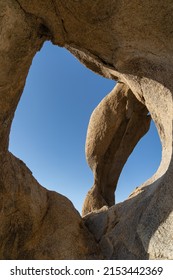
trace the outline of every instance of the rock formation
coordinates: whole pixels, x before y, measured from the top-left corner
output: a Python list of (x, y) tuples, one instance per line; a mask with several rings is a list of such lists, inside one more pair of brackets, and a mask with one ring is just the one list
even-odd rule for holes
[(14, 157), (11, 153), (7, 153), (1, 163), (1, 176), (0, 187), (1, 185), (0, 216), (1, 225), (0, 234), (0, 259), (94, 259), (99, 257), (99, 251), (93, 238), (85, 226), (79, 214), (74, 208), (71, 202), (63, 196), (52, 191), (48, 191), (44, 188), (40, 186), (38, 182), (34, 179), (31, 172), (22, 161)]
[[(173, 244), (172, 240), (173, 228), (173, 192), (172, 183), (173, 179), (172, 140), (172, 130), (173, 108), (172, 104), (173, 82), (173, 67), (172, 63), (173, 45), (173, 26), (172, 22), (173, 12), (172, 0), (148, 0), (144, 1), (100, 0), (67, 1), (55, 0), (0, 0), (0, 152), (0, 220), (1, 224), (0, 235), (0, 259), (24, 259), (28, 258), (37, 259), (70, 259), (101, 258), (97, 245), (101, 250), (104, 257), (110, 259), (148, 259), (173, 259)], [(46, 190), (37, 183), (30, 172), (23, 163), (8, 152), (8, 142), (10, 129), (15, 110), (23, 90), (30, 65), (35, 54), (46, 40), (51, 40), (54, 44), (65, 47), (90, 69), (108, 78), (118, 80), (127, 86), (150, 113), (157, 127), (162, 144), (162, 161), (155, 175), (136, 190), (132, 194), (127, 200), (108, 209), (103, 208), (101, 212), (94, 213), (86, 216), (84, 222), (72, 205), (66, 198)], [(83, 221), (95, 237), (95, 240), (89, 232)]]
[(31, 15), (23, 10), (17, 1), (5, 1), (0, 2), (0, 88), (0, 197), (0, 259), (92, 259), (99, 258), (99, 251), (96, 242), (85, 226), (79, 214), (68, 199), (54, 192), (49, 191), (44, 188), (34, 179), (30, 170), (26, 167), (24, 163), (8, 152), (8, 141), (10, 128), (14, 113), (25, 83), (25, 80), (34, 55), (40, 48), (46, 38), (46, 29), (42, 24), (37, 17)]
[(83, 206), (83, 216), (94, 210), (97, 210), (106, 205), (110, 207), (115, 204), (115, 191), (120, 174), (125, 163), (133, 149), (144, 134), (148, 131), (150, 123), (151, 117), (147, 115), (149, 110), (136, 98), (128, 87), (122, 83), (118, 83), (112, 91), (112, 92), (105, 97), (93, 112), (89, 123), (86, 142), (86, 156), (88, 163), (92, 170), (94, 175), (94, 184), (92, 188), (88, 193)]

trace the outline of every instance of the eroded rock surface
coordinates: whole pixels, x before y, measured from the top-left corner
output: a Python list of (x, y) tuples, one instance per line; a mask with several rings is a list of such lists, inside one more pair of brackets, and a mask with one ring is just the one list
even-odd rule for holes
[(25, 83), (25, 80), (34, 55), (40, 48), (47, 37), (46, 30), (39, 19), (25, 12), (20, 6), (17, 1), (5, 1), (0, 1), (0, 104), (0, 225), (0, 259), (91, 259), (100, 258), (97, 244), (85, 226), (79, 214), (69, 200), (61, 195), (44, 189), (34, 178), (30, 170), (18, 159), (8, 152), (8, 141), (10, 128), (14, 113)]
[(99, 258), (99, 251), (94, 239), (85, 226), (79, 214), (70, 201), (65, 197), (55, 192), (46, 190), (34, 179), (30, 170), (26, 167), (24, 163), (15, 157), (9, 152), (1, 163), (1, 169), (0, 187), (1, 185), (0, 216), (1, 225), (0, 232), (0, 259), (92, 259)]
[(83, 216), (106, 205), (110, 207), (115, 204), (115, 192), (118, 180), (123, 167), (129, 156), (140, 139), (147, 132), (149, 128), (151, 118), (148, 114), (148, 110), (134, 95), (129, 88), (129, 87), (122, 83), (118, 83), (112, 91), (112, 92), (105, 97), (93, 112), (89, 123), (86, 142), (86, 156), (88, 163), (94, 174), (94, 185), (88, 193), (83, 206)]
[[(173, 91), (173, 67), (172, 63), (173, 49), (173, 9), (172, 0), (148, 0), (144, 1), (100, 0), (67, 1), (53, 0), (0, 0), (0, 7), (0, 152), (0, 214), (1, 229), (0, 234), (0, 255), (2, 259), (9, 258), (88, 258), (97, 255), (96, 244), (84, 225), (81, 218), (69, 201), (54, 193), (50, 193), (36, 183), (29, 170), (8, 152), (8, 142), (10, 129), (15, 110), (23, 90), (28, 71), (35, 53), (40, 49), (44, 41), (50, 40), (55, 44), (66, 47), (83, 63), (92, 70), (108, 78), (118, 79), (129, 87), (138, 100), (146, 106), (157, 127), (162, 144), (162, 159), (159, 169), (153, 177), (134, 192), (129, 199), (120, 204), (113, 206), (108, 210), (96, 214), (92, 221), (93, 226), (89, 225), (91, 217), (85, 217), (86, 223), (95, 236), (94, 224), (100, 231), (100, 236), (96, 239), (106, 258), (121, 258), (126, 259), (135, 258), (173, 259), (172, 237), (173, 227), (173, 189), (172, 131), (173, 109), (172, 95)], [(97, 223), (101, 218), (104, 223)], [(73, 220), (73, 225), (66, 223)], [(67, 205), (65, 212), (63, 204)]]

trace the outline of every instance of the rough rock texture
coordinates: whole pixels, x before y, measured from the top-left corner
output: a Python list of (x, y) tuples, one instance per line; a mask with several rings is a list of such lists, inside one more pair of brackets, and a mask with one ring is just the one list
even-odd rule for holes
[(1, 163), (1, 179), (0, 184), (1, 188), (0, 213), (1, 228), (0, 229), (0, 259), (94, 259), (99, 257), (99, 252), (96, 243), (84, 225), (79, 214), (74, 208), (71, 202), (63, 196), (52, 191), (48, 191), (39, 185), (39, 184), (33, 177), (31, 171), (27, 168), (23, 162), (16, 158), (9, 152)]
[(88, 193), (83, 206), (83, 216), (94, 210), (101, 209), (104, 205), (111, 206), (115, 204), (115, 195), (114, 195), (120, 174), (125, 163), (133, 149), (144, 134), (148, 131), (151, 118), (148, 114), (147, 108), (136, 98), (128, 87), (122, 83), (118, 83), (109, 95), (104, 98), (94, 111), (91, 117), (88, 128), (86, 143), (86, 156), (88, 163), (92, 170), (94, 175), (94, 185)]
[(99, 251), (95, 241), (85, 226), (79, 214), (68, 199), (54, 192), (48, 191), (39, 185), (39, 183), (34, 179), (30, 170), (22, 162), (7, 151), (8, 147), (8, 140), (11, 122), (18, 102), (24, 86), (26, 77), (34, 55), (46, 38), (45, 29), (37, 18), (30, 16), (21, 9), (17, 1), (5, 1), (0, 1), (0, 108), (0, 225), (0, 259), (92, 259), (99, 258)]
[[(57, 194), (51, 193), (36, 184), (28, 169), (20, 162), (8, 153), (8, 141), (10, 128), (14, 113), (22, 92), (30, 65), (35, 54), (41, 47), (45, 40), (50, 40), (55, 44), (66, 47), (88, 67), (94, 71), (108, 78), (118, 79), (129, 87), (138, 100), (146, 106), (156, 124), (162, 144), (162, 159), (159, 169), (153, 177), (134, 192), (129, 199), (105, 211), (85, 218), (86, 223), (95, 236), (106, 258), (138, 259), (142, 258), (173, 259), (173, 189), (172, 130), (173, 108), (172, 96), (173, 90), (173, 67), (172, 63), (173, 49), (173, 7), (172, 0), (148, 0), (144, 1), (136, 0), (96, 0), (68, 1), (54, 0), (0, 0), (0, 7), (0, 152), (0, 181), (1, 199), (0, 220), (1, 224), (0, 251), (1, 258), (88, 258), (96, 254), (95, 244), (91, 236), (84, 226), (80, 217), (69, 202)], [(63, 200), (69, 205), (65, 212), (62, 204)], [(94, 227), (99, 228), (100, 236), (95, 232)], [(68, 226), (65, 220), (74, 222)], [(53, 250), (52, 240), (56, 241)], [(47, 204), (45, 197), (50, 197)], [(58, 213), (63, 213), (58, 219)], [(69, 234), (64, 237), (64, 232)], [(45, 248), (51, 249), (45, 252)], [(61, 243), (61, 250), (58, 249)]]

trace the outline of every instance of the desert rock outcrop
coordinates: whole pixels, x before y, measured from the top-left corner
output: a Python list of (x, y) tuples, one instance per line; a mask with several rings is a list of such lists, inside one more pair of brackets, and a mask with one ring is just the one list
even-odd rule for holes
[[(55, 0), (0, 0), (0, 7), (0, 153), (0, 220), (1, 224), (0, 235), (0, 258), (7, 258), (39, 258), (57, 259), (62, 258), (99, 258), (97, 247), (98, 243), (105, 257), (111, 259), (121, 258), (126, 259), (135, 258), (173, 259), (172, 235), (173, 231), (173, 191), (172, 184), (173, 178), (172, 139), (173, 103), (172, 99), (173, 89), (173, 67), (172, 63), (173, 49), (173, 9), (172, 0), (148, 0), (144, 1), (136, 0), (129, 1), (115, 0), (77, 1), (69, 0), (65, 1)], [(99, 213), (88, 215), (85, 219), (85, 223), (96, 238), (97, 243), (86, 228), (81, 218), (69, 201), (57, 194), (47, 191), (38, 184), (32, 176), (30, 171), (17, 159), (8, 152), (9, 133), (13, 116), (23, 90), (30, 65), (35, 54), (46, 40), (50, 40), (55, 44), (65, 47), (75, 55), (81, 62), (94, 71), (108, 78), (117, 79), (129, 87), (138, 100), (146, 107), (155, 123), (159, 133), (162, 144), (162, 160), (157, 172), (125, 201)], [(64, 203), (68, 208), (64, 211)], [(65, 222), (73, 220), (73, 224)], [(66, 238), (63, 236), (65, 227)]]

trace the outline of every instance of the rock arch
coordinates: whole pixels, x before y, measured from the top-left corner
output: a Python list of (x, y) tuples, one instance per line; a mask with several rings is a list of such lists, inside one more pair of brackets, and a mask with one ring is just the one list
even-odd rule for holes
[(149, 129), (151, 117), (148, 114), (147, 108), (140, 102), (136, 98), (128, 87), (124, 84), (118, 82), (113, 91), (104, 98), (93, 112), (89, 123), (86, 142), (86, 155), (88, 163), (92, 170), (94, 175), (94, 184), (92, 188), (88, 193), (83, 206), (83, 216), (95, 210), (98, 210), (104, 206), (111, 206), (115, 204), (115, 200), (114, 195), (119, 177), (123, 167), (126, 161), (139, 140)]
[[(0, 97), (0, 184), (1, 193), (0, 210), (1, 229), (0, 236), (0, 258), (58, 259), (63, 258), (100, 258), (96, 243), (86, 228), (83, 222), (69, 201), (55, 193), (49, 192), (39, 185), (25, 165), (8, 152), (8, 140), (10, 128), (16, 107), (24, 87), (26, 77), (34, 55), (41, 47), (45, 40), (51, 40), (53, 43), (67, 48), (83, 63), (94, 71), (109, 78), (118, 79), (131, 89), (138, 100), (146, 106), (156, 124), (162, 143), (162, 160), (159, 168), (155, 175), (135, 192), (128, 200), (119, 205), (113, 206), (110, 210), (87, 218), (86, 223), (95, 236), (104, 256), (112, 259), (166, 258), (173, 259), (173, 247), (171, 239), (173, 229), (172, 206), (173, 191), (172, 186), (172, 97), (173, 87), (172, 54), (173, 50), (172, 1), (129, 1), (113, 0), (94, 1), (66, 1), (54, 0), (50, 1), (2, 0), (0, 6)], [(64, 240), (64, 232), (59, 230), (62, 226), (68, 234), (66, 240), (58, 248), (59, 240)], [(93, 229), (91, 219), (97, 231)], [(105, 222), (99, 224), (100, 219)], [(69, 206), (64, 208), (65, 203)]]

